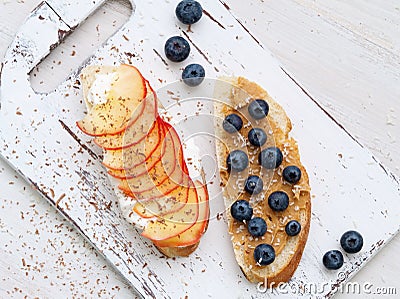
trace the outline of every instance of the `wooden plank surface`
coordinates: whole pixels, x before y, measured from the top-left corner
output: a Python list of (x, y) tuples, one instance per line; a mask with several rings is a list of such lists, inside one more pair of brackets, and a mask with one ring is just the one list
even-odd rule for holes
[[(332, 6), (327, 7), (316, 1), (282, 1), (274, 5), (274, 1), (250, 1), (250, 5), (242, 8), (241, 1), (226, 1), (243, 21), (275, 54), (299, 83), (305, 86), (312, 96), (316, 99), (354, 135), (374, 151), (386, 165), (398, 174), (399, 170), (392, 165), (400, 165), (390, 160), (399, 158), (395, 134), (399, 132), (396, 116), (399, 94), (399, 72), (395, 53), (399, 46), (396, 34), (400, 24), (398, 9), (389, 3), (384, 5), (367, 6), (359, 1), (352, 6), (338, 1), (332, 1)], [(0, 282), (0, 292), (6, 297), (10, 292), (22, 297), (26, 294), (48, 298), (56, 291), (71, 295), (97, 293), (107, 298), (112, 296), (125, 297), (131, 296), (129, 290), (116, 274), (94, 253), (70, 227), (55, 214), (54, 210), (33, 192), (1, 161), (1, 198), (5, 207), (1, 209), (1, 232), (4, 236), (0, 253), (0, 272), (5, 274)], [(395, 260), (399, 245), (398, 238), (356, 277), (356, 281), (368, 281), (377, 286), (396, 286), (398, 271)], [(2, 4), (1, 15), (0, 54), (3, 54), (19, 25), (37, 1), (25, 1), (24, 3), (12, 2)], [(366, 37), (393, 54), (388, 56), (386, 51), (370, 48), (368, 42), (360, 43)], [(366, 29), (355, 23), (354, 13), (360, 13)], [(37, 215), (45, 215), (53, 221), (45, 221)], [(387, 30), (385, 19), (394, 27)], [(124, 10), (115, 8), (118, 14), (124, 15)], [(308, 32), (310, 28), (321, 33)], [(58, 238), (60, 234), (65, 236), (62, 241)], [(358, 7), (365, 8), (364, 14)], [(379, 136), (379, 143), (374, 137)], [(99, 270), (104, 274), (98, 275)], [(318, 14), (327, 16), (322, 18)]]

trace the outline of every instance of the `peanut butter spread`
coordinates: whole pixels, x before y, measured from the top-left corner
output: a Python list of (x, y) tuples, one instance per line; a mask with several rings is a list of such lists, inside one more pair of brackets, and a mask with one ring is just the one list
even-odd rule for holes
[[(239, 115), (243, 121), (243, 126), (239, 132), (229, 133), (222, 128), (222, 119), (220, 119), (220, 125), (216, 124), (218, 135), (218, 147), (224, 149), (225, 157), (220, 157), (220, 168), (221, 184), (224, 189), (225, 203), (227, 207), (237, 200), (244, 199), (249, 201), (253, 209), (253, 217), (261, 217), (267, 222), (267, 232), (261, 237), (254, 237), (248, 232), (246, 222), (234, 221), (228, 209), (226, 213), (229, 221), (229, 231), (235, 252), (239, 251), (244, 252), (244, 262), (249, 269), (260, 270), (266, 275), (270, 272), (274, 272), (274, 262), (266, 266), (259, 266), (253, 257), (254, 249), (257, 245), (264, 243), (273, 246), (277, 258), (282, 251), (288, 241), (292, 242), (301, 236), (301, 232), (298, 236), (288, 236), (284, 229), (289, 220), (297, 220), (303, 228), (306, 224), (307, 204), (310, 204), (302, 197), (309, 197), (310, 190), (307, 172), (301, 164), (297, 144), (293, 139), (287, 136), (291, 126), (289, 119), (284, 114), (285, 119), (281, 116), (282, 120), (273, 114), (278, 112), (276, 106), (270, 104), (270, 110), (267, 117), (256, 120), (249, 115), (248, 106), (254, 99), (263, 99), (268, 103), (270, 98), (266, 92), (257, 85), (239, 77), (237, 86), (231, 88), (231, 92), (225, 102), (216, 105), (221, 105), (218, 109), (222, 113), (221, 117), (234, 113)], [(267, 169), (261, 166), (258, 160), (259, 152), (268, 147), (278, 147), (283, 155), (283, 161), (277, 169)], [(230, 171), (224, 167), (223, 163), (229, 153), (238, 149), (247, 153), (249, 163), (246, 169), (238, 172)], [(289, 197), (289, 206), (282, 212), (273, 211), (268, 204), (268, 196), (275, 191), (284, 191)], [(257, 175), (263, 180), (263, 191), (253, 196), (244, 190), (245, 179), (250, 175)], [(260, 147), (254, 146), (250, 143), (247, 136), (251, 128), (261, 128), (267, 133), (267, 142)], [(301, 178), (296, 184), (287, 183), (282, 176), (283, 169), (293, 164), (301, 169)]]

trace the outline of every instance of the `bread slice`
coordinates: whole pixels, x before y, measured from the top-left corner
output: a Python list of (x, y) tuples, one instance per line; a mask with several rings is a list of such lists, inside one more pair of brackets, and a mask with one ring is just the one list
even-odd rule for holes
[[(152, 221), (153, 218), (141, 219), (140, 216), (135, 213), (133, 209), (136, 203), (135, 199), (124, 194), (118, 189), (118, 182), (114, 177), (109, 176), (111, 183), (115, 189), (122, 212), (127, 221), (131, 223), (142, 230), (147, 221)], [(96, 74), (110, 74), (116, 72), (119, 66), (88, 66), (81, 71), (80, 80), (82, 85), (84, 101), (88, 110), (92, 109), (92, 105), (88, 99), (88, 95), (91, 87), (96, 79)], [(198, 247), (200, 240), (197, 243), (186, 246), (168, 247), (156, 247), (160, 252), (168, 257), (187, 256), (191, 254)], [(206, 226), (203, 233), (204, 234), (208, 226)]]
[[(307, 240), (310, 225), (311, 211), (310, 188), (307, 172), (301, 162), (296, 141), (289, 136), (292, 126), (290, 121), (282, 107), (270, 97), (266, 91), (258, 85), (242, 77), (236, 78), (222, 78), (220, 82), (216, 84), (214, 110), (217, 141), (217, 154), (229, 232), (237, 262), (247, 279), (252, 282), (262, 282), (269, 287), (275, 286), (281, 282), (286, 282), (291, 278), (299, 263)], [(247, 230), (245, 223), (233, 219), (230, 212), (230, 206), (238, 199), (244, 199), (250, 201), (254, 211), (253, 216), (261, 217), (267, 222), (267, 232), (263, 237), (257, 238), (252, 237)], [(275, 146), (281, 149), (284, 158), (282, 163), (276, 170), (267, 170), (258, 164), (258, 153), (263, 149), (271, 146)], [(248, 152), (249, 160), (249, 167), (244, 171), (237, 173), (228, 171), (226, 165), (226, 159), (229, 153), (237, 148)], [(262, 243), (269, 244), (274, 247), (276, 254), (275, 261), (266, 266), (261, 266), (256, 263), (253, 256), (255, 246)], [(279, 190), (286, 192), (289, 196), (289, 206), (284, 212), (273, 212), (268, 205), (268, 196), (273, 192)], [(254, 99), (264, 99), (269, 105), (269, 113), (266, 118), (256, 121), (249, 116), (247, 108), (249, 103)], [(239, 133), (228, 134), (223, 128), (222, 124), (225, 116), (232, 113), (238, 113), (243, 118), (243, 127)], [(244, 181), (249, 174), (258, 175), (263, 179), (264, 187), (260, 194), (251, 196), (244, 191)], [(258, 127), (264, 129), (268, 136), (267, 143), (260, 148), (250, 145), (247, 139), (248, 131), (253, 127)], [(282, 172), (287, 165), (295, 165), (300, 168), (302, 175), (300, 181), (294, 185), (283, 181)], [(290, 237), (285, 232), (285, 225), (290, 220), (297, 220), (301, 225), (301, 232), (296, 236)]]
[(186, 257), (188, 256), (196, 250), (198, 246), (200, 241), (192, 245), (179, 247), (161, 247), (155, 246), (161, 253), (168, 257), (175, 257), (177, 256)]

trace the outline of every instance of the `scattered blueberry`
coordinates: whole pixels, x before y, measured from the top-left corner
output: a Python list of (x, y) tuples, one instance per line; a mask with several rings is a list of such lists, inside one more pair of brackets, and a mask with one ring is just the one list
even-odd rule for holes
[(249, 104), (248, 109), (249, 114), (255, 119), (258, 120), (263, 118), (267, 116), (269, 111), (269, 107), (268, 103), (264, 100), (260, 99), (256, 99)]
[(287, 194), (285, 192), (281, 191), (276, 191), (272, 193), (271, 193), (269, 197), (268, 198), (268, 204), (270, 208), (274, 211), (280, 212), (286, 210), (289, 204), (289, 198)]
[(271, 264), (275, 259), (275, 251), (273, 247), (271, 245), (267, 244), (260, 244), (255, 248), (254, 253), (254, 258), (256, 263), (261, 266), (265, 266)]
[(285, 232), (286, 232), (288, 236), (295, 236), (299, 234), (301, 230), (301, 226), (299, 222), (296, 220), (292, 220), (288, 222), (285, 227)]
[(282, 162), (283, 158), (283, 157), (282, 153), (280, 149), (276, 147), (270, 147), (261, 151), (258, 157), (259, 164), (261, 164), (264, 168), (269, 169), (274, 169), (280, 166)]
[(223, 128), (226, 132), (231, 133), (237, 132), (238, 131), (242, 128), (243, 124), (243, 122), (240, 116), (233, 113), (226, 116), (223, 122)]
[(262, 146), (267, 140), (267, 136), (264, 130), (260, 128), (254, 128), (250, 130), (248, 134), (248, 138), (250, 143), (255, 146)]
[(166, 57), (170, 60), (174, 62), (180, 62), (184, 60), (189, 56), (190, 50), (190, 46), (188, 42), (183, 38), (179, 36), (174, 36), (172, 37), (171, 37), (166, 41), (164, 49)]
[(227, 167), (230, 172), (230, 170), (239, 171), (243, 171), (248, 165), (249, 161), (246, 153), (240, 150), (234, 150), (228, 155), (226, 163), (227, 163)]
[(249, 193), (250, 194), (259, 194), (263, 189), (263, 182), (261, 178), (255, 175), (252, 175), (248, 177), (245, 182), (245, 188), (244, 186), (245, 191)]
[(182, 78), (185, 84), (192, 87), (200, 85), (203, 81), (205, 76), (205, 71), (203, 67), (199, 64), (190, 64), (185, 67), (185, 68), (182, 73)]
[(296, 166), (286, 166), (288, 167), (284, 168), (282, 175), (283, 175), (284, 180), (292, 184), (294, 184), (298, 182), (300, 180), (301, 176), (301, 170)]
[(266, 233), (267, 229), (267, 225), (264, 219), (260, 217), (255, 217), (248, 221), (247, 226), (247, 228), (250, 234), (254, 237), (260, 237), (264, 235)]
[(175, 12), (178, 19), (183, 23), (187, 25), (189, 25), (193, 24), (197, 22), (201, 19), (203, 10), (202, 7), (199, 2), (191, 0), (184, 0), (179, 3), (176, 8)]
[(327, 252), (326, 252), (323, 257), (323, 263), (326, 268), (332, 270), (336, 270), (343, 266), (344, 259), (343, 261), (343, 256), (341, 252), (337, 250), (331, 250)]
[(340, 241), (341, 246), (345, 252), (350, 253), (356, 253), (360, 251), (362, 249), (363, 245), (363, 238), (359, 232), (350, 230), (344, 233), (341, 238)]
[(253, 210), (248, 201), (244, 200), (237, 200), (231, 205), (231, 209), (230, 209), (232, 217), (237, 220), (240, 221), (246, 220), (246, 221), (250, 220), (253, 214)]

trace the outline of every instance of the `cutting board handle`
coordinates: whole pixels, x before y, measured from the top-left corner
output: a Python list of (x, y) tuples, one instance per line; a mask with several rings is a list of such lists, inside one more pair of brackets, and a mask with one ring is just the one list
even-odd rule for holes
[[(42, 2), (32, 11), (18, 31), (14, 40), (6, 53), (2, 70), (0, 84), (7, 84), (6, 80), (13, 80), (13, 88), (18, 88), (26, 91), (27, 94), (33, 92), (29, 78), (29, 74), (35, 66), (39, 64), (52, 50), (60, 44), (62, 40), (82, 23), (91, 14), (108, 0), (93, 0), (89, 1), (71, 0), (66, 0), (62, 1), (56, 0), (48, 0)], [(133, 9), (135, 7), (133, 0), (130, 0)], [(13, 79), (18, 78), (18, 80)]]

